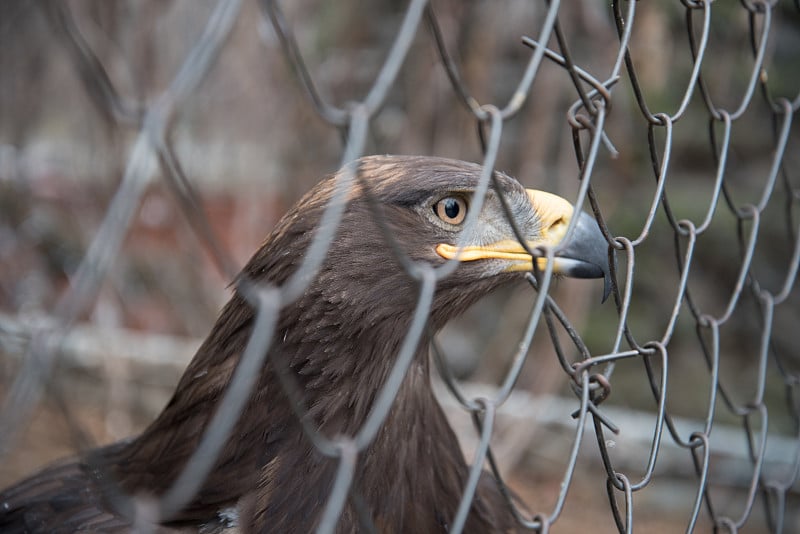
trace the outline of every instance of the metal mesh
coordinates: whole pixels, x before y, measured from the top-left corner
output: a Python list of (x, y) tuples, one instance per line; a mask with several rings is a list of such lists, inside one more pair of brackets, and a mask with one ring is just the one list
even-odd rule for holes
[[(609, 511), (620, 533), (634, 530), (637, 500), (677, 463), (694, 472), (691, 495), (681, 497), (680, 522), (687, 529), (790, 532), (800, 524), (796, 511), (800, 457), (797, 320), (800, 313), (796, 277), (800, 260), (798, 128), (792, 117), (800, 106), (797, 75), (800, 8), (796, 2), (744, 1), (737, 3), (690, 1), (658, 3), (676, 21), (659, 49), (635, 48), (652, 29), (648, 17), (657, 16), (640, 2), (582, 5), (603, 35), (572, 35), (563, 19), (573, 21), (577, 11), (556, 1), (530, 6), (513, 3), (493, 16), (502, 22), (522, 8), (537, 11), (537, 25), (529, 28), (519, 48), (515, 88), (507, 100), (482, 102), (467, 84), (445, 29), (456, 6), (411, 1), (394, 24), (394, 38), (363, 97), (337, 100), (327, 97), (278, 2), (265, 0), (260, 3), (261, 31), (274, 31), (277, 40), (263, 39), (266, 51), (281, 51), (316, 117), (343, 135), (342, 166), (369, 152), (372, 124), (401, 80), (403, 63), (424, 50), (413, 43), (426, 35), (450, 83), (445, 93), (473, 118), (483, 155), (482, 187), (487, 187), (503, 146), (514, 142), (508, 131), (530, 101), (552, 99), (536, 77), (548, 67), (572, 88), (560, 109), (574, 145), (574, 174), (556, 179), (569, 181), (574, 206), (593, 211), (616, 258), (612, 305), (597, 306), (584, 328), (575, 328), (550, 294), (551, 272), (528, 276), (536, 290), (529, 317), (516, 334), (520, 342), (496, 388), (475, 397), (452, 377), (437, 345), (431, 353), (452, 396), (473, 419), (477, 441), (470, 461), (472, 468), (451, 532), (462, 531), (481, 470), (488, 465), (502, 483), (503, 475), (490, 445), (498, 412), (507, 406), (536, 340), (546, 337), (575, 395), (572, 417), (561, 421), (573, 430), (554, 502), (528, 502), (525, 509), (509, 497), (520, 525), (542, 532), (562, 521), (580, 457), (600, 458), (604, 469), (595, 487), (607, 489)], [(8, 451), (32, 410), (53, 385), (60, 345), (93, 303), (119, 254), (149, 185), (160, 179), (171, 190), (187, 221), (226, 279), (233, 280), (237, 262), (215, 236), (194, 181), (171, 137), (183, 109), (226, 50), (238, 46), (228, 37), (244, 16), (239, 0), (219, 0), (170, 81), (151, 99), (124, 97), (65, 2), (42, 2), (50, 29), (65, 49), (96, 110), (116, 129), (133, 130), (121, 180), (46, 326), (32, 331), (21, 363), (7, 385), (0, 423), (0, 449)], [(158, 517), (168, 517), (190, 501), (213, 465), (251, 391), (270, 344), (279, 308), (301, 294), (322, 262), (342, 214), (342, 202), (331, 202), (299, 270), (281, 287), (240, 286), (258, 311), (252, 336), (224, 398), (195, 455), (156, 506)], [(421, 282), (414, 319), (395, 364), (363, 427), (355, 435), (332, 439), (306, 426), (307, 436), (321, 453), (338, 459), (338, 472), (317, 532), (334, 532), (361, 452), (368, 447), (386, 417), (424, 331), (437, 281), (451, 273), (453, 264), (437, 269), (407, 264), (408, 275)], [(614, 392), (624, 403), (630, 382), (644, 389), (649, 440), (639, 444), (643, 464), (635, 466), (614, 451), (632, 424), (603, 402)], [(724, 486), (734, 483), (719, 454), (727, 446), (721, 425), (735, 429), (747, 452), (733, 471), (746, 496), (732, 501)], [(680, 385), (704, 388), (704, 403), (685, 417), (676, 417), (683, 394)], [(672, 72), (652, 73), (649, 55), (666, 51), (683, 57)], [(654, 75), (667, 76), (672, 95), (649, 93), (648, 80)], [(591, 58), (594, 41), (602, 44), (601, 59), (583, 67), (570, 50)], [(336, 198), (342, 198), (358, 177), (347, 172), (338, 180)], [(725, 31), (742, 46), (738, 51), (718, 44)], [(298, 395), (288, 374), (281, 375), (288, 395)], [(9, 352), (9, 330), (4, 331), (4, 352)], [(733, 67), (721, 73), (716, 64)], [(611, 179), (616, 171), (628, 178)]]

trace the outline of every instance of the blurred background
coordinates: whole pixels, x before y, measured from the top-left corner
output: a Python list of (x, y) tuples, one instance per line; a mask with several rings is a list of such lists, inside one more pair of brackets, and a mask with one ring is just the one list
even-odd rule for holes
[[(673, 115), (681, 108), (694, 68), (689, 34), (700, 40), (704, 10), (663, 1), (636, 3), (628, 67), (621, 69), (590, 183), (610, 235), (637, 241), (634, 257), (618, 254), (618, 284), (631, 292), (627, 309), (615, 297), (602, 304), (599, 284), (589, 281), (558, 280), (550, 292), (594, 357), (614, 350), (622, 310), (627, 310), (628, 334), (619, 351), (665, 338), (668, 358), (666, 408), (684, 438), (712, 422), (709, 486), (716, 514), (742, 519), (742, 532), (769, 532), (760, 490), (751, 495), (754, 474), (745, 428), (769, 435), (761, 481), (787, 480), (784, 532), (800, 531), (797, 473), (800, 297), (792, 269), (800, 198), (800, 125), (789, 121), (786, 148), (778, 150), (783, 117), (775, 101), (785, 96), (796, 111), (800, 79), (800, 12), (796, 2), (777, 1), (767, 15), (749, 13), (744, 2), (713, 3), (701, 81), (714, 105), (733, 114), (722, 196), (715, 205), (717, 162), (723, 129), (697, 85), (671, 128), (649, 127), (630, 81), (633, 69), (650, 112)], [(21, 358), (33, 333), (55, 322), (53, 313), (108, 211), (131, 157), (139, 125), (123, 123), (99, 106), (91, 78), (98, 74), (78, 62), (57, 14), (66, 12), (119, 95), (143, 108), (158, 101), (201, 36), (217, 3), (204, 0), (86, 0), (58, 3), (5, 0), (0, 7), (0, 391), (5, 396), (20, 371)], [(215, 265), (159, 169), (138, 200), (119, 252), (93, 299), (67, 331), (43, 395), (0, 464), (0, 484), (5, 485), (56, 458), (137, 433), (159, 410), (229, 294), (228, 279)], [(202, 200), (200, 211), (231, 258), (241, 266), (289, 206), (341, 162), (344, 136), (315, 113), (269, 20), (256, 2), (244, 2), (229, 37), (203, 81), (179, 102), (167, 139)], [(533, 511), (552, 512), (561, 489), (576, 429), (571, 414), (579, 406), (542, 320), (511, 400), (503, 406), (492, 445), (510, 482)], [(426, 154), (482, 162), (483, 155), (476, 118), (455, 93), (427, 23), (423, 21), (383, 105), (372, 119), (365, 153)], [(281, 5), (312, 78), (324, 99), (341, 107), (365, 97), (383, 64), (409, 6), (404, 2), (294, 0)], [(444, 42), (468, 91), (479, 102), (503, 107), (513, 95), (533, 52), (520, 39), (538, 36), (548, 12), (546, 1), (434, 1), (433, 5)], [(544, 59), (521, 111), (504, 123), (496, 168), (518, 178), (523, 184), (576, 199), (581, 171), (566, 113), (579, 96), (567, 70)], [(491, 297), (444, 330), (438, 339), (454, 372), (473, 391), (483, 391), (503, 381), (537, 293), (525, 285)], [(621, 430), (605, 442), (616, 468), (635, 482), (645, 474), (655, 429), (657, 406), (642, 359), (620, 359), (609, 379), (612, 393), (601, 409)], [(634, 524), (644, 532), (685, 531), (699, 484), (691, 453), (664, 433), (653, 478), (634, 494)], [(610, 4), (584, 0), (561, 4), (557, 18), (575, 64), (603, 82), (615, 66), (621, 42)], [(580, 446), (578, 465), (554, 532), (616, 531), (595, 436), (590, 430)], [(683, 300), (667, 337), (682, 275), (675, 257), (686, 255), (688, 239), (677, 236), (666, 207), (675, 220), (711, 223), (696, 239), (687, 285), (695, 311)], [(745, 417), (719, 398), (709, 407), (715, 383), (708, 362), (709, 330), (697, 327), (702, 314), (719, 319), (719, 378), (732, 404), (750, 409)], [(470, 453), (475, 437), (468, 418), (444, 392), (442, 397)], [(769, 189), (756, 224), (736, 218), (744, 205), (758, 204)], [(668, 158), (661, 205), (651, 146), (659, 159)], [(789, 291), (768, 315), (757, 291), (779, 295), (786, 286)], [(753, 36), (767, 38), (762, 70), (755, 68)], [(748, 250), (754, 254), (743, 292), (735, 289)], [(712, 516), (704, 505), (696, 530), (711, 531)], [(567, 356), (577, 362), (581, 355), (567, 343)], [(757, 82), (752, 100), (745, 98), (754, 75)], [(652, 225), (645, 224), (652, 205), (657, 206)]]

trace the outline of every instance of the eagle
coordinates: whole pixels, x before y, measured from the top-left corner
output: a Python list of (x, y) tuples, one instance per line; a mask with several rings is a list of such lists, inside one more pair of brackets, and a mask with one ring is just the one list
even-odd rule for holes
[[(311, 532), (318, 526), (337, 473), (338, 460), (319, 453), (303, 428), (309, 424), (325, 437), (353, 436), (361, 429), (394, 364), (414, 316), (420, 285), (403, 267), (403, 258), (435, 267), (456, 260), (453, 272), (436, 283), (427, 322), (432, 333), (484, 296), (502, 286), (524, 280), (526, 272), (547, 267), (543, 247), (556, 247), (550, 268), (558, 275), (609, 280), (608, 245), (594, 218), (554, 194), (526, 189), (510, 176), (496, 171), (482, 201), (475, 192), (481, 185), (482, 165), (455, 160), (418, 156), (368, 156), (353, 162), (356, 176), (342, 201), (342, 215), (323, 260), (304, 290), (279, 310), (269, 348), (252, 390), (212, 468), (188, 503), (168, 517), (156, 517), (153, 532)], [(233, 294), (187, 368), (164, 410), (140, 435), (60, 461), (0, 492), (0, 532), (127, 532), (133, 530), (135, 518), (124, 495), (157, 502), (183, 470), (209, 426), (255, 327), (256, 311), (242, 284), (234, 284)], [(447, 533), (456, 513), (469, 470), (455, 435), (432, 391), (427, 338), (422, 337), (385, 420), (367, 447), (358, 454), (348, 498), (339, 517), (335, 532), (362, 532), (365, 514), (378, 533)], [(323, 179), (284, 215), (238, 276), (251, 286), (280, 287), (299, 269), (329, 204), (337, 201), (336, 190), (344, 169)], [(493, 476), (483, 472), (463, 530), (478, 533), (516, 531), (515, 519)], [(281, 380), (290, 376), (304, 410), (301, 414)]]

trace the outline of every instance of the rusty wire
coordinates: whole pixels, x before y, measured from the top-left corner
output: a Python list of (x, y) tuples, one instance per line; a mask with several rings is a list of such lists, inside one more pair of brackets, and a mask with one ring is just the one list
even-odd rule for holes
[[(552, 272), (532, 273), (528, 279), (538, 292), (510, 365), (492, 397), (471, 398), (452, 377), (434, 341), (433, 358), (452, 395), (473, 418), (479, 442), (452, 532), (461, 532), (482, 469), (488, 462), (521, 527), (544, 533), (560, 519), (580, 455), (597, 454), (603, 466), (611, 514), (620, 533), (634, 530), (634, 497), (656, 479), (661, 441), (669, 438), (685, 452), (696, 473), (696, 492), (685, 520), (687, 532), (695, 529), (704, 508), (715, 531), (736, 531), (744, 526), (761, 496), (769, 531), (786, 530), (786, 500), (797, 487), (800, 464), (800, 435), (796, 435), (794, 458), (777, 459), (785, 466), (780, 479), (764, 475), (768, 409), (764, 398), (769, 364), (779, 369), (790, 416), (798, 427), (797, 389), (800, 377), (788, 362), (799, 354), (783, 354), (771, 339), (775, 314), (788, 305), (797, 306), (796, 282), (800, 253), (798, 168), (789, 168), (785, 158), (790, 141), (798, 142), (794, 114), (800, 107), (800, 95), (775, 96), (766, 73), (777, 1), (740, 2), (749, 20), (752, 57), (744, 92), (728, 110), (714, 100), (715, 89), (702, 75), (717, 4), (708, 0), (682, 1), (693, 66), (677, 109), (657, 110), (641, 81), (630, 49), (638, 2), (612, 2), (609, 17), (619, 41), (614, 63), (606, 72), (589, 72), (577, 65), (570, 51), (568, 34), (559, 23), (560, 1), (548, 1), (540, 26), (523, 38), (530, 54), (508, 102), (480, 103), (467, 86), (446, 43), (437, 13), (428, 1), (411, 0), (369, 92), (341, 103), (330, 102), (320, 89), (278, 1), (261, 0), (261, 13), (279, 37), (279, 46), (314, 112), (331, 127), (346, 132), (341, 164), (350, 171), (341, 174), (314, 241), (294, 275), (282, 287), (259, 287), (240, 279), (239, 288), (257, 311), (254, 333), (214, 419), (184, 471), (151, 510), (135, 503), (120, 506), (141, 529), (172, 516), (191, 500), (212, 467), (256, 381), (254, 376), (268, 354), (278, 310), (301, 295), (320, 267), (344, 210), (343, 200), (360, 177), (351, 163), (365, 153), (371, 120), (380, 112), (417, 35), (428, 32), (451, 85), (452, 94), (475, 119), (484, 146), (484, 170), (475, 201), (479, 204), (490, 186), (506, 121), (512, 120), (536, 91), (535, 80), (544, 58), (561, 66), (574, 87), (574, 104), (565, 110), (574, 145), (579, 184), (573, 202), (577, 210), (591, 207), (608, 241), (614, 274), (613, 295), (618, 321), (608, 350), (593, 353), (549, 294)], [(204, 29), (169, 86), (150, 102), (132, 102), (120, 95), (99, 59), (73, 20), (67, 3), (43, 2), (53, 31), (61, 38), (97, 110), (120, 126), (139, 132), (127, 158), (124, 177), (70, 286), (53, 312), (55, 326), (35, 333), (22, 366), (6, 396), (0, 416), (0, 450), (6, 451), (50, 381), (60, 340), (93, 300), (122, 244), (147, 184), (157, 175), (157, 166), (193, 228), (227, 278), (234, 279), (236, 262), (224, 251), (200, 207), (200, 198), (173, 147), (169, 134), (183, 103), (213, 66), (240, 14), (240, 0), (219, 0)], [(548, 330), (560, 364), (575, 393), (574, 434), (557, 499), (549, 510), (523, 510), (503, 481), (490, 444), (497, 410), (508, 400), (529, 354), (536, 328), (541, 322)], [(309, 438), (320, 453), (340, 461), (335, 481), (317, 532), (334, 532), (348, 496), (359, 454), (368, 447), (386, 418), (418, 344), (424, 335), (435, 284), (455, 270), (454, 260), (437, 269), (411, 262), (394, 246), (398, 261), (419, 284), (416, 311), (398, 357), (362, 428), (352, 436), (325, 437), (303, 417), (302, 395), (288, 370), (273, 362)], [(650, 208), (639, 229), (618, 235), (597, 196), (602, 186), (592, 182), (602, 151), (617, 155), (606, 128), (629, 90), (648, 131), (646, 140), (655, 186), (651, 197), (638, 199)], [(654, 404), (653, 431), (646, 463), (637, 473), (624, 473), (615, 464), (606, 433), (623, 431), (601, 406), (614, 387), (613, 373), (616, 362), (639, 360)], [(670, 200), (675, 124), (699, 110), (689, 102), (699, 96), (709, 128), (709, 144), (715, 163), (712, 194), (705, 214), (697, 220), (677, 218)], [(671, 227), (678, 281), (666, 323), (657, 339), (637, 339), (629, 320), (634, 288), (644, 274), (637, 267), (637, 254), (651, 238), (654, 221), (664, 215)], [(677, 427), (668, 408), (668, 371), (677, 320), (690, 315), (710, 380), (706, 419), (690, 432)], [(752, 178), (763, 183), (757, 203), (739, 203), (726, 180), (732, 128), (751, 107), (760, 90), (775, 126), (769, 174)], [(723, 209), (737, 221), (741, 260), (736, 281), (721, 314), (704, 309), (689, 283), (699, 242)], [(723, 406), (739, 423), (750, 448), (751, 475), (746, 499), (736, 518), (719, 513), (709, 480), (715, 412)], [(747, 296), (756, 300), (761, 333), (752, 398), (741, 402), (720, 377), (720, 332)], [(767, 289), (752, 268), (765, 211), (783, 209), (792, 253), (778, 291)], [(596, 434), (597, 451), (587, 451), (582, 438), (588, 427)], [(365, 530), (374, 530), (368, 510), (357, 510)], [(564, 346), (557, 335), (566, 331), (572, 346)], [(471, 211), (467, 226), (475, 224), (478, 209)], [(380, 219), (380, 208), (372, 205), (374, 216)], [(381, 225), (390, 244), (392, 235)]]

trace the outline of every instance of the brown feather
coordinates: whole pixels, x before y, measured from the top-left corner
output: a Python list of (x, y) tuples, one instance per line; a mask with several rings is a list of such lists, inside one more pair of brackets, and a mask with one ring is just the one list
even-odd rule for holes
[[(351, 194), (344, 218), (320, 272), (302, 296), (282, 310), (268, 358), (256, 387), (212, 471), (195, 498), (168, 525), (208, 532), (225, 526), (219, 511), (236, 507), (242, 529), (255, 532), (312, 532), (330, 495), (337, 463), (317, 452), (306, 437), (277, 378), (274, 365), (288, 366), (303, 392), (308, 419), (326, 435), (353, 434), (362, 426), (393, 364), (410, 323), (417, 296), (417, 285), (399, 268), (370, 210), (360, 183)], [(254, 311), (238, 291), (223, 309), (215, 325), (183, 375), (169, 404), (152, 424), (137, 438), (101, 449), (73, 462), (50, 468), (0, 494), (0, 526), (12, 531), (53, 531), (57, 528), (111, 531), (131, 528), (107, 493), (112, 479), (126, 494), (156, 496), (165, 493), (197, 447), (252, 331)], [(359, 517), (354, 503), (359, 500), (380, 532), (446, 532), (454, 518), (469, 471), (458, 442), (431, 390), (426, 345), (422, 342), (386, 421), (368, 449), (360, 454), (351, 495), (338, 525), (338, 533), (359, 531)], [(436, 244), (452, 237), (430, 222), (427, 203), (437, 195), (474, 188), (481, 169), (476, 165), (430, 157), (367, 157), (360, 161), (360, 174), (381, 206), (382, 214), (401, 247), (414, 261), (443, 262), (433, 251)], [(259, 283), (283, 284), (299, 265), (332, 192), (335, 176), (325, 179), (286, 214), (243, 270), (241, 276)], [(520, 275), (485, 276), (484, 267), (464, 264), (438, 286), (429, 323), (435, 330), (486, 293)], [(513, 519), (491, 478), (484, 476), (472, 505), (465, 532), (504, 532), (513, 529)], [(505, 192), (524, 197), (524, 190), (516, 181), (499, 174)]]

